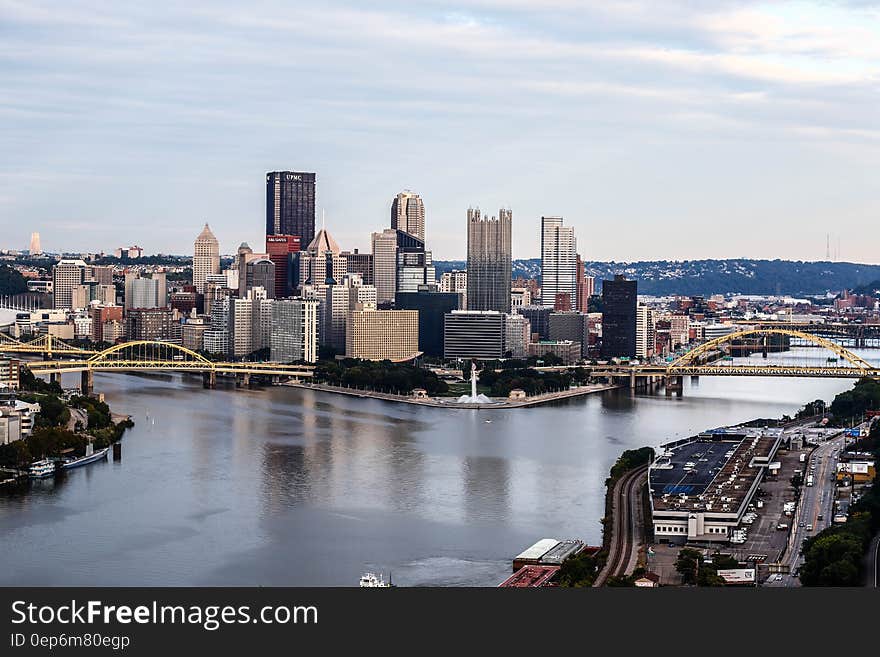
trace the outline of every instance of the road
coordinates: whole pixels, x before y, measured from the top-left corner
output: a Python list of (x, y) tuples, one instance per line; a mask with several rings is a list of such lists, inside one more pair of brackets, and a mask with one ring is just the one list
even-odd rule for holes
[[(772, 577), (766, 582), (766, 586), (785, 587), (800, 586), (799, 578), (794, 575), (803, 563), (801, 547), (804, 540), (815, 535), (832, 524), (836, 486), (835, 480), (837, 456), (844, 447), (846, 437), (842, 434), (821, 444), (813, 450), (809, 460), (804, 465), (804, 484), (801, 490), (801, 495), (795, 514), (792, 518), (792, 526), (789, 543), (783, 562), (787, 567), (787, 572)], [(815, 467), (813, 474), (814, 486), (806, 486), (806, 479), (810, 474), (811, 462)], [(812, 524), (812, 531), (806, 528)], [(869, 424), (859, 425), (866, 428)]]
[(609, 577), (625, 575), (629, 571), (641, 540), (642, 531), (639, 524), (642, 487), (646, 482), (648, 466), (646, 465), (627, 472), (615, 483), (612, 495), (612, 504), (613, 524), (608, 556), (604, 567), (595, 580), (594, 586), (598, 587), (603, 586)]

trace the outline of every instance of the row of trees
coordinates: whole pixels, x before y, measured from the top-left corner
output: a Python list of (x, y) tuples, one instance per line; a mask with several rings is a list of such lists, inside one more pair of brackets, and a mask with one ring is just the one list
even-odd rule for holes
[(521, 369), (486, 370), (479, 374), (480, 383), (490, 388), (492, 397), (505, 397), (514, 389), (522, 389), (529, 396), (566, 389), (571, 385), (572, 377), (568, 372), (542, 372), (531, 368)]
[(0, 446), (0, 466), (25, 469), (34, 461), (49, 457), (59, 456), (64, 450), (71, 449), (78, 453), (84, 453), (88, 438), (82, 434), (78, 434), (61, 427), (44, 427), (35, 428), (31, 436)]
[(713, 554), (709, 559), (703, 559), (702, 553), (697, 550), (689, 548), (684, 548), (679, 552), (675, 565), (676, 569), (682, 577), (684, 584), (694, 586), (723, 586), (726, 582), (717, 574), (718, 570), (742, 568), (739, 562), (731, 556), (718, 553)]
[(860, 418), (866, 410), (880, 410), (880, 381), (869, 378), (863, 378), (858, 381), (851, 390), (838, 394), (830, 405), (830, 409), (836, 424), (841, 425), (847, 424), (851, 419)]
[(332, 385), (365, 389), (381, 392), (404, 394), (416, 388), (423, 388), (431, 395), (442, 395), (448, 391), (448, 385), (433, 372), (409, 364), (395, 363), (387, 360), (381, 361), (374, 361), (355, 359), (318, 361), (315, 371), (315, 380)]

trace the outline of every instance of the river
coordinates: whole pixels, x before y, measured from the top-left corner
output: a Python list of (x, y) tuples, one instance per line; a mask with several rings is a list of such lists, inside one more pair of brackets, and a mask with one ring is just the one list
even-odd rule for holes
[[(116, 412), (132, 414), (136, 425), (123, 438), (122, 458), (68, 472), (63, 479), (33, 482), (26, 492), (0, 495), (0, 544), (3, 556), (0, 585), (188, 586), (192, 585), (353, 586), (365, 570), (381, 571), (402, 586), (495, 585), (509, 574), (511, 557), (541, 537), (580, 538), (595, 545), (601, 538), (605, 477), (622, 450), (684, 437), (704, 429), (756, 418), (792, 414), (808, 400), (830, 399), (853, 381), (752, 378), (686, 378), (683, 398), (612, 391), (541, 407), (491, 411), (448, 410), (288, 388), (204, 390), (200, 378), (177, 375), (99, 374), (94, 385)], [(798, 349), (770, 360), (825, 360), (824, 350)], [(870, 349), (861, 354), (875, 362), (880, 352)]]

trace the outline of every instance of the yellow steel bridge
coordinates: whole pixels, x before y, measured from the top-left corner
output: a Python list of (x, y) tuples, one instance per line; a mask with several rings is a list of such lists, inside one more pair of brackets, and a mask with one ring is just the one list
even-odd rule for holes
[[(193, 372), (206, 374), (206, 386), (213, 387), (218, 373), (241, 375), (246, 381), (252, 375), (282, 376), (297, 379), (313, 377), (313, 367), (306, 366), (259, 362), (221, 362), (213, 361), (194, 351), (173, 343), (158, 341), (133, 341), (119, 344), (95, 353), (86, 359), (33, 361), (28, 363), (29, 369), (35, 374), (59, 375), (68, 372), (79, 372), (83, 374), (83, 389), (91, 389), (93, 373), (114, 371), (133, 372)], [(5, 350), (4, 346), (0, 345), (0, 351)]]

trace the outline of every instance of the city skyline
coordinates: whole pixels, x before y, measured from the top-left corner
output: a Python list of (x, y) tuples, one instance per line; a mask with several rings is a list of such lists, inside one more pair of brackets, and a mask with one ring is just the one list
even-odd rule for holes
[[(632, 260), (754, 257), (823, 260), (829, 231), (839, 260), (874, 263), (878, 205), (871, 173), (880, 161), (874, 95), (880, 26), (876, 6), (869, 3), (668, 3), (662, 13), (639, 1), (616, 6), (572, 2), (503, 4), (485, 1), (413, 8), (392, 2), (367, 10), (345, 2), (307, 9), (273, 5), (257, 17), (220, 4), (155, 11), (83, 3), (53, 12), (35, 4), (10, 6), (0, 21), (10, 39), (2, 68), (8, 93), (1, 132), (7, 157), (0, 171), (0, 217), (11, 248), (26, 248), (30, 232), (40, 231), (44, 250), (106, 251), (136, 241), (149, 252), (184, 253), (193, 226), (209, 222), (227, 253), (239, 242), (262, 244), (265, 210), (264, 173), (275, 169), (317, 172), (316, 203), (342, 246), (368, 251), (370, 234), (387, 227), (389, 200), (401, 189), (412, 189), (424, 199), (428, 242), (438, 259), (462, 259), (461, 211), (476, 202), (514, 208), (513, 257), (536, 257), (540, 216), (561, 215), (589, 244), (585, 260)], [(706, 227), (727, 232), (724, 240), (706, 240), (697, 252), (684, 236)], [(629, 238), (601, 228), (619, 226)]]

